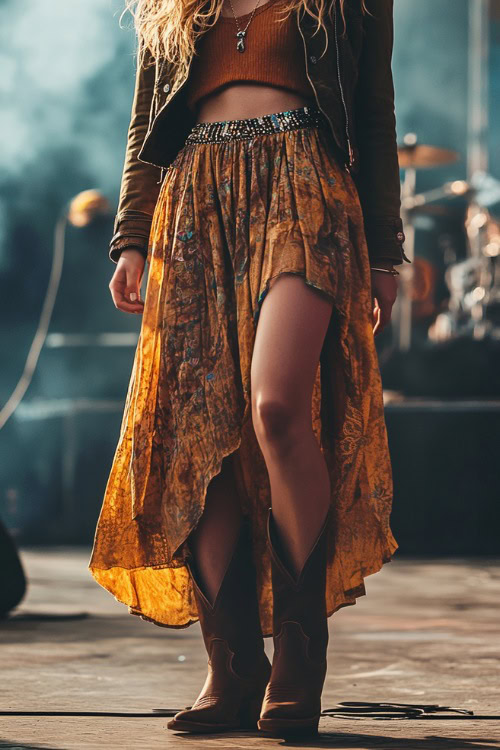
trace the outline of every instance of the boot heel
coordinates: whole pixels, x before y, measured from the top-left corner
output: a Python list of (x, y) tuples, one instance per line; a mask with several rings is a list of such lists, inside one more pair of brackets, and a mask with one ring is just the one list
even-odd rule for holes
[(261, 718), (257, 723), (259, 731), (268, 736), (276, 737), (284, 739), (299, 739), (317, 735), (320, 717), (319, 713), (317, 716), (306, 719), (271, 719)]

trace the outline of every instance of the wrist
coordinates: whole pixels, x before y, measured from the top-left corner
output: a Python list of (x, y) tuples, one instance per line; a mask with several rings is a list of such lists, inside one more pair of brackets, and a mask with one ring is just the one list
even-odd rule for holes
[(370, 268), (382, 268), (388, 270), (394, 270), (394, 265), (393, 261), (386, 259), (375, 260), (370, 260)]
[(123, 248), (120, 252), (121, 257), (122, 256), (126, 254), (136, 253), (142, 257), (143, 258), (144, 258), (144, 254), (142, 250), (136, 247), (125, 247), (127, 248)]
[(141, 267), (145, 264), (147, 259), (141, 249), (137, 248), (128, 247), (120, 252), (119, 260), (123, 258), (127, 262), (135, 267)]

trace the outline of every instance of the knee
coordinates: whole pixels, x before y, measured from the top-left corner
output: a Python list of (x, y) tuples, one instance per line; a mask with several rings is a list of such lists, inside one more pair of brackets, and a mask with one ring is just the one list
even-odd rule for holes
[(298, 434), (301, 420), (297, 406), (288, 400), (271, 398), (257, 398), (253, 405), (253, 416), (254, 428), (260, 441), (280, 447), (288, 446), (294, 443)]

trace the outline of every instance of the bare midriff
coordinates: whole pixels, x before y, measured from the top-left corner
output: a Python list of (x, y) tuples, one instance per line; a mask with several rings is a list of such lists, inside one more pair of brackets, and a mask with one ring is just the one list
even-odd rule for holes
[(278, 87), (249, 83), (237, 83), (227, 85), (222, 89), (207, 96), (199, 102), (199, 107), (197, 111), (197, 122), (250, 118), (297, 108), (315, 103), (313, 98), (308, 98)]
[[(306, 90), (307, 86), (301, 73), (300, 78), (301, 84), (295, 86), (296, 90), (281, 87), (277, 84), (285, 76), (279, 75), (277, 83), (271, 84), (267, 81), (250, 81), (236, 80), (221, 86), (199, 99), (196, 105), (196, 122), (228, 120), (256, 117), (315, 104), (314, 95), (308, 96)], [(269, 13), (277, 4), (276, 0), (260, 0), (257, 6), (257, 12), (250, 22), (248, 45), (256, 43), (264, 56), (260, 59), (267, 62), (265, 41), (274, 46), (274, 54), (283, 51), (288, 61), (296, 63), (290, 67), (290, 71), (297, 71), (297, 65), (302, 64), (303, 46), (295, 47), (297, 43), (293, 37), (293, 49), (290, 34), (295, 33), (290, 30), (287, 37), (273, 37), (274, 32)], [(239, 27), (245, 29), (258, 0), (224, 0), (221, 15), (223, 39), (222, 59), (229, 44), (236, 43), (235, 33), (237, 29), (234, 19), (233, 11), (240, 20)], [(297, 84), (294, 73), (290, 73), (290, 84)]]

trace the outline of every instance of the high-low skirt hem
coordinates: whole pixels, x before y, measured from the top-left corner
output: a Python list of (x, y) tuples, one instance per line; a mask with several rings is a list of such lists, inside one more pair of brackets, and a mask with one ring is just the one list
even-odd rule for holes
[[(164, 619), (155, 619), (152, 609), (148, 608), (149, 615), (132, 603), (141, 600), (140, 591), (140, 586), (134, 590), (135, 597), (131, 600), (120, 588), (120, 577), (125, 569), (100, 570), (94, 567), (91, 572), (97, 582), (111, 593), (117, 601), (128, 606), (128, 613), (161, 627), (176, 629), (184, 629), (199, 621), (197, 613), (192, 614), (185, 622), (171, 622)], [(349, 590), (342, 592), (337, 603), (331, 609), (327, 610), (327, 618), (343, 607), (355, 605), (358, 598), (366, 595), (364, 579), (380, 570), (384, 564), (391, 562), (398, 544), (394, 543), (388, 551), (386, 557), (375, 567), (363, 571), (359, 583)], [(263, 633), (263, 637), (273, 637), (272, 628)], [(132, 571), (126, 570), (126, 577), (133, 573), (137, 575), (141, 569)], [(164, 611), (162, 607), (156, 617), (164, 617)]]

